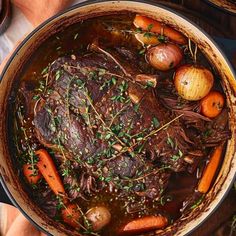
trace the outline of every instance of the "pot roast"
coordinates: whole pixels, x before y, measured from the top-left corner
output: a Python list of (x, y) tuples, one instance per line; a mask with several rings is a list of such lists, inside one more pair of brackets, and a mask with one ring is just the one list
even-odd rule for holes
[[(170, 101), (175, 95), (170, 85), (165, 81), (161, 81), (160, 75), (155, 74), (149, 75), (143, 74), (138, 67), (138, 63), (130, 52), (121, 48), (113, 49), (113, 53), (107, 53), (96, 45), (92, 45), (86, 54), (81, 56), (63, 57), (58, 59), (51, 64), (48, 73), (48, 86), (36, 108), (34, 119), (35, 130), (38, 139), (44, 146), (54, 149), (64, 164), (68, 159), (75, 166), (70, 178), (64, 178), (65, 182), (73, 183), (75, 188), (80, 186), (85, 195), (105, 186), (100, 186), (98, 182), (99, 178), (111, 178), (109, 184), (120, 190), (132, 182), (132, 187), (130, 191), (140, 196), (145, 196), (152, 199), (158, 199), (167, 185), (171, 172), (178, 172), (193, 168), (194, 163), (198, 162), (206, 153), (205, 149), (208, 143), (206, 138), (200, 133), (192, 135), (197, 125), (202, 125), (202, 134), (208, 129), (210, 120), (194, 112), (198, 105), (184, 104), (185, 108), (178, 109)], [(212, 145), (216, 145), (224, 139), (228, 138), (228, 132), (222, 132)], [(149, 85), (138, 82), (136, 78), (144, 78), (148, 81), (155, 81), (157, 89), (153, 87), (154, 83)], [(82, 195), (72, 189), (69, 194), (74, 198)], [(179, 119), (173, 120), (178, 114), (184, 114)], [(168, 90), (168, 95), (161, 92), (164, 88)], [(163, 101), (167, 101), (165, 107)], [(115, 181), (119, 178), (119, 184)]]

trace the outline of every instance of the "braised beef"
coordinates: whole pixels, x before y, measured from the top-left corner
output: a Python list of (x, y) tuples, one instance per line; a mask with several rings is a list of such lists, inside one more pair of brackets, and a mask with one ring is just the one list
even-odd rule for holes
[[(141, 192), (137, 190), (137, 194), (151, 198), (160, 197), (160, 190), (165, 187), (169, 174), (164, 175), (165, 182), (159, 175), (153, 175), (148, 172), (158, 170), (163, 165), (171, 170), (176, 172), (183, 171), (191, 164), (186, 157), (195, 150), (199, 150), (202, 157), (205, 153), (204, 146), (199, 148), (199, 142), (205, 142), (206, 146), (214, 145), (224, 139), (228, 138), (228, 131), (222, 132), (209, 141), (199, 136), (199, 140), (193, 139), (192, 132), (196, 124), (188, 122), (189, 118), (195, 117), (196, 123), (203, 122), (203, 128), (209, 120), (195, 112), (198, 108), (198, 103), (177, 104), (173, 92), (168, 95), (162, 92), (162, 82), (157, 82), (157, 90), (135, 83), (135, 76), (142, 73), (133, 62), (132, 67), (125, 66), (124, 54), (129, 58), (135, 59), (127, 49), (118, 49), (108, 52), (93, 44), (85, 55), (59, 58), (51, 64), (48, 73), (48, 88), (41, 100), (37, 105), (34, 120), (36, 134), (40, 142), (45, 146), (52, 148), (58, 152), (62, 151), (65, 159), (86, 161), (91, 166), (101, 166), (108, 168), (108, 173), (103, 173), (105, 177), (110, 176), (118, 176), (122, 179), (129, 178), (140, 179), (145, 183), (145, 190)], [(64, 180), (68, 184), (79, 182), (82, 190), (87, 194), (96, 188), (97, 175), (89, 172), (87, 176), (82, 172)], [(150, 133), (175, 118), (179, 111), (183, 117), (173, 122), (164, 129), (160, 130), (157, 134), (145, 139)], [(130, 89), (142, 98), (138, 104), (131, 102), (129, 96)], [(74, 197), (82, 196), (72, 190), (69, 196)], [(121, 152), (112, 146), (120, 145)], [(132, 156), (133, 152), (137, 155)]]

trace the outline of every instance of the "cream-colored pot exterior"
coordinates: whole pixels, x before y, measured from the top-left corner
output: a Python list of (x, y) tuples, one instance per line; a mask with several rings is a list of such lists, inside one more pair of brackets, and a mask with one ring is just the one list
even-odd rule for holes
[(236, 156), (235, 152), (236, 146), (235, 142), (236, 134), (236, 83), (232, 68), (226, 58), (212, 40), (203, 32), (197, 27), (185, 19), (173, 12), (162, 7), (140, 2), (130, 1), (112, 1), (108, 2), (103, 2), (86, 5), (79, 5), (45, 23), (34, 31), (18, 48), (9, 61), (2, 74), (2, 81), (0, 85), (0, 173), (7, 189), (13, 197), (18, 206), (35, 222), (41, 227), (53, 235), (78, 235), (78, 233), (68, 231), (62, 224), (56, 224), (50, 219), (36, 206), (31, 201), (22, 188), (18, 177), (12, 164), (8, 144), (7, 119), (11, 114), (7, 107), (10, 92), (17, 79), (17, 73), (37, 47), (48, 37), (58, 31), (65, 30), (67, 26), (82, 19), (90, 18), (99, 15), (118, 13), (121, 11), (129, 11), (139, 13), (161, 21), (180, 31), (196, 43), (212, 63), (221, 76), (223, 85), (227, 98), (227, 104), (230, 109), (229, 113), (230, 119), (230, 128), (232, 132), (232, 137), (227, 146), (226, 155), (220, 172), (212, 188), (206, 197), (206, 200), (196, 209), (183, 219), (179, 219), (176, 223), (163, 231), (155, 232), (155, 234), (162, 235), (186, 235), (203, 222), (216, 208), (220, 203), (232, 184), (236, 169)]

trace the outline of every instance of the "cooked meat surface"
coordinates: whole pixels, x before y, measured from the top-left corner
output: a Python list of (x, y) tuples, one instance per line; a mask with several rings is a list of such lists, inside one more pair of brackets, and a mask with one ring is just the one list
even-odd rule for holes
[[(106, 54), (93, 49), (86, 54), (79, 56), (59, 58), (51, 64), (48, 73), (48, 84), (47, 89), (38, 103), (35, 111), (34, 122), (36, 135), (39, 141), (45, 146), (53, 149), (62, 158), (62, 162), (69, 160), (82, 166), (82, 171), (75, 168), (71, 178), (64, 178), (64, 182), (78, 186), (84, 191), (85, 195), (89, 194), (97, 188), (104, 188), (108, 186), (99, 186), (99, 178), (108, 178), (117, 189), (132, 184), (129, 190), (139, 196), (151, 198), (160, 198), (162, 191), (166, 188), (171, 171), (177, 172), (186, 170), (189, 164), (183, 158), (190, 155), (194, 159), (198, 159), (205, 155), (204, 138), (198, 132), (197, 139), (193, 138), (194, 127), (200, 124), (206, 131), (205, 125), (208, 121), (193, 111), (198, 108), (196, 104), (185, 104), (186, 109), (178, 109), (177, 105), (160, 89), (164, 86), (170, 86), (165, 82), (157, 80), (157, 90), (151, 86), (147, 86), (134, 82), (137, 75), (145, 76), (140, 69), (135, 67), (135, 61), (131, 64), (127, 63), (123, 55), (132, 58), (132, 53), (121, 49), (113, 49), (113, 53)], [(228, 133), (224, 133), (225, 137), (215, 137), (214, 144), (228, 137)], [(71, 198), (81, 197), (81, 194), (76, 194), (72, 191)], [(139, 99), (138, 103), (132, 100), (132, 93)], [(195, 122), (189, 122), (189, 116), (195, 116)], [(157, 78), (159, 75), (146, 75)], [(142, 188), (136, 187), (142, 182)], [(180, 114), (184, 115), (173, 121)], [(209, 140), (205, 139), (206, 144), (210, 144)], [(168, 105), (163, 106), (163, 101)], [(114, 55), (113, 59), (110, 55)]]

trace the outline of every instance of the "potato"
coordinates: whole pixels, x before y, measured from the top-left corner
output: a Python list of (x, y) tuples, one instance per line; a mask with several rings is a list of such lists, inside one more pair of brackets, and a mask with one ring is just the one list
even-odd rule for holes
[(98, 207), (94, 207), (89, 210), (88, 211), (85, 216), (86, 216), (87, 220), (91, 223), (92, 227), (92, 228), (94, 231), (98, 231), (100, 230), (109, 223), (111, 219), (111, 215), (109, 211), (106, 207), (102, 206), (96, 206)]

